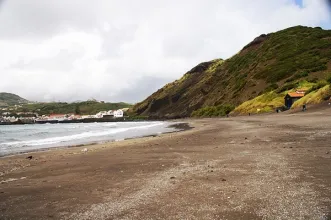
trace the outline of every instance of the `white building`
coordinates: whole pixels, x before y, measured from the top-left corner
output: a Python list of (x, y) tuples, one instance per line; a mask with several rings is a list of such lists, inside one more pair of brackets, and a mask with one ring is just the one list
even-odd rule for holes
[(123, 110), (119, 109), (120, 110), (116, 110), (112, 113), (114, 113), (114, 118), (117, 118), (125, 116), (124, 115), (124, 114)]
[(13, 122), (17, 122), (18, 120), (18, 118), (16, 118), (13, 116), (11, 117), (10, 116), (2, 118), (6, 120), (5, 121)]
[(102, 115), (107, 115), (107, 111), (101, 111), (94, 116), (97, 118), (101, 118), (104, 116)]
[(107, 113), (107, 115), (113, 116), (114, 115), (114, 111), (113, 110), (109, 110)]
[(81, 119), (82, 119), (82, 116), (81, 115), (77, 115), (73, 114), (69, 116), (68, 119), (72, 120)]
[(50, 114), (48, 120), (52, 121), (53, 120), (63, 121), (68, 119), (68, 115), (64, 114)]

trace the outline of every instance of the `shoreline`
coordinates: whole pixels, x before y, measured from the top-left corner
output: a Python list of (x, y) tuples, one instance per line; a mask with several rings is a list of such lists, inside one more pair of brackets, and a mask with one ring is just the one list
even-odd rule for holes
[(81, 119), (61, 120), (54, 120), (36, 121), (32, 121), (26, 122), (23, 120), (19, 119), (18, 121), (12, 122), (0, 122), (0, 126), (3, 125), (22, 125), (29, 124), (27, 125), (34, 124), (66, 124), (89, 123), (97, 123), (116, 122), (131, 122), (150, 121), (155, 121), (153, 120), (144, 119), (140, 119), (125, 117), (121, 117), (123, 118), (93, 118)]
[[(168, 121), (177, 120), (175, 119), (171, 119), (160, 117), (161, 118), (155, 117), (138, 118), (134, 117), (124, 117), (120, 118), (93, 118), (81, 119), (61, 120), (55, 120), (35, 121), (31, 121), (27, 122), (23, 120), (19, 119), (18, 121), (12, 122), (4, 122), (0, 121), (0, 126), (3, 125), (3, 126), (8, 125), (32, 125), (37, 124), (35, 125), (42, 124), (68, 124), (95, 123), (119, 122), (140, 122), (161, 121)], [(177, 118), (180, 119), (182, 118)]]
[(70, 145), (61, 146), (49, 147), (42, 148), (24, 151), (25, 152), (19, 152), (2, 155), (0, 155), (0, 160), (3, 158), (22, 155), (31, 154), (35, 153), (46, 152), (54, 150), (63, 150), (73, 148), (80, 148), (93, 146), (98, 145), (105, 145), (116, 142), (120, 142), (130, 140), (135, 140), (152, 137), (157, 137), (162, 135), (175, 133), (180, 132), (184, 132), (195, 128), (189, 125), (191, 124), (184, 122), (177, 122), (174, 124), (168, 125), (167, 128), (173, 128), (176, 130), (163, 132), (159, 134), (140, 135), (142, 136), (133, 137), (121, 139), (115, 140), (117, 139), (103, 141), (89, 142), (84, 144)]

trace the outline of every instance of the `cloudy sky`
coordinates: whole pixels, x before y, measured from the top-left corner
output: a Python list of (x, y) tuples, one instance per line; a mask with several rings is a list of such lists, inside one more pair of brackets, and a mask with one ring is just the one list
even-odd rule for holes
[(74, 101), (94, 98), (99, 100), (134, 102), (140, 101), (165, 84), (179, 78), (187, 71), (200, 62), (218, 58), (229, 58), (257, 36), (263, 33), (269, 33), (295, 25), (320, 26), (326, 29), (331, 29), (331, 11), (326, 0), (182, 0), (94, 0), (0, 0), (0, 92), (11, 92), (33, 101)]

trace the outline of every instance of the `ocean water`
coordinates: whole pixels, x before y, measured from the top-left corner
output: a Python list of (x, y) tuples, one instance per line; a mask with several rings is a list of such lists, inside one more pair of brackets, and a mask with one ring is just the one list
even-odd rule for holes
[(123, 140), (128, 138), (132, 138), (150, 135), (154, 135), (174, 131), (176, 128), (170, 128), (171, 123), (167, 122), (111, 122), (107, 123), (83, 123), (61, 124), (43, 124), (21, 125), (4, 125), (0, 126), (0, 156), (3, 156), (11, 154), (21, 153), (54, 147), (69, 146), (84, 144)]

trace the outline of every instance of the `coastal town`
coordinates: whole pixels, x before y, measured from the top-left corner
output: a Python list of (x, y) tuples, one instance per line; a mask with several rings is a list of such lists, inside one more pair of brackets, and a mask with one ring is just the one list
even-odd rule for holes
[(101, 111), (96, 114), (92, 115), (81, 115), (73, 113), (63, 114), (58, 114), (40, 115), (35, 112), (19, 112), (15, 113), (11, 112), (3, 112), (0, 116), (0, 124), (31, 124), (35, 123), (39, 124), (44, 123), (59, 123), (82, 122), (90, 122), (104, 120), (119, 120), (124, 119), (126, 111), (129, 109), (127, 107), (122, 109), (103, 111)]

